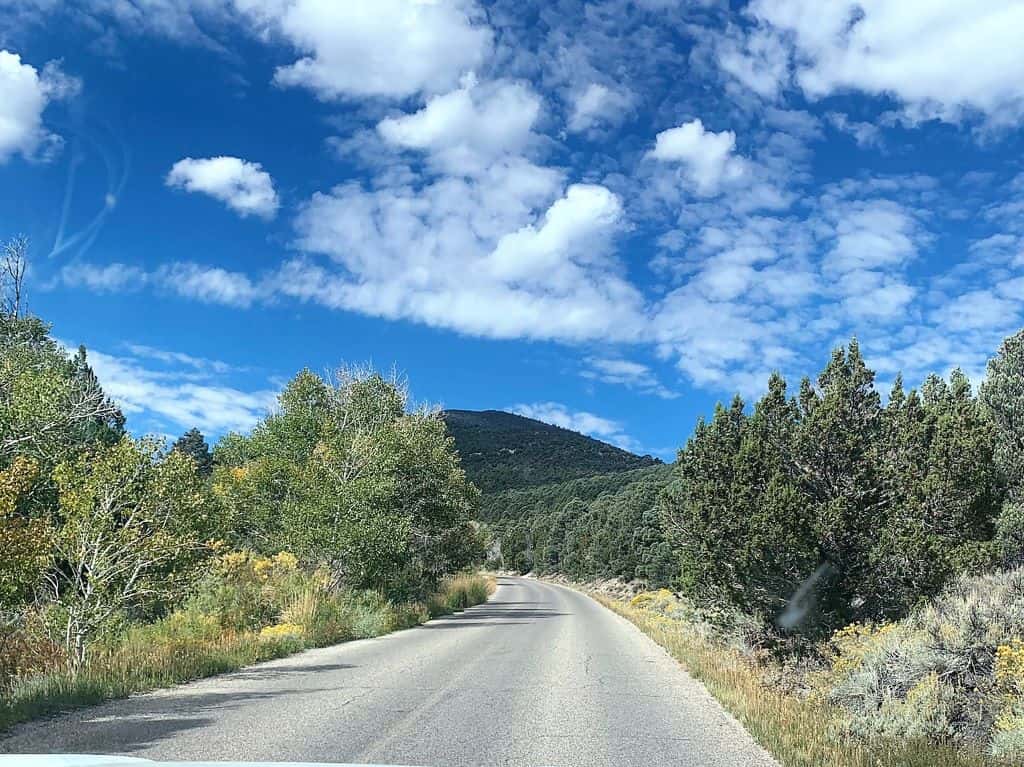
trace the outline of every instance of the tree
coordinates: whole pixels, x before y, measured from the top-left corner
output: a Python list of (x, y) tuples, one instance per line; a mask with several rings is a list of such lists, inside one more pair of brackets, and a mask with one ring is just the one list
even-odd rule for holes
[(0, 470), (0, 551), (4, 552), (0, 560), (0, 608), (18, 607), (30, 598), (50, 560), (51, 528), (45, 518), (31, 516), (21, 507), (36, 481), (38, 467), (33, 460), (18, 456), (6, 470)]
[(11, 319), (18, 319), (23, 315), (25, 308), (24, 282), (28, 264), (28, 239), (20, 235), (4, 244), (0, 253), (0, 313)]
[(249, 438), (233, 436), (217, 449), (213, 486), (245, 544), (266, 550), (286, 548), (309, 562), (326, 565), (337, 582), (360, 588), (380, 588), (397, 597), (419, 594), (444, 574), (483, 557), (483, 548), (475, 528), (469, 524), (479, 495), (465, 477), (445, 425), (436, 411), (407, 412), (408, 395), (403, 383), (364, 369), (342, 368), (332, 383), (308, 371), (301, 371), (282, 392), (277, 410), (260, 423)]
[(100, 447), (58, 465), (53, 474), (60, 494), (52, 539), (55, 565), (48, 570), (45, 578), (61, 642), (67, 650), (71, 672), (76, 673), (82, 666), (93, 638), (115, 618), (182, 593), (194, 574), (194, 565), (205, 552), (214, 533), (214, 517), (192, 461), (176, 451), (163, 455), (154, 443), (124, 437), (112, 447)]
[(41, 477), (46, 478), (57, 463), (95, 443), (112, 444), (123, 434), (124, 418), (117, 406), (106, 396), (86, 362), (83, 348), (74, 359), (68, 359), (63, 349), (50, 338), (48, 326), (33, 317), (16, 318), (7, 316), (0, 319), (0, 467), (7, 466), (16, 454), (31, 457), (39, 463)]
[(204, 478), (208, 477), (212, 474), (214, 461), (208, 445), (201, 431), (197, 428), (192, 428), (176, 440), (171, 449), (178, 451), (192, 459), (196, 465), (198, 474)]
[(680, 555), (680, 586), (686, 594), (700, 599), (730, 599), (742, 586), (735, 577), (733, 553), (740, 540), (738, 533), (743, 522), (732, 502), (734, 472), (746, 418), (743, 401), (737, 395), (729, 409), (718, 403), (712, 422), (698, 421), (694, 434), (679, 455), (674, 478), (661, 497), (660, 507), (667, 536)]
[(900, 617), (921, 600), (936, 595), (952, 577), (962, 572), (975, 572), (993, 563), (993, 526), (1004, 496), (1004, 481), (994, 459), (995, 443), (993, 425), (981, 403), (973, 396), (968, 379), (960, 370), (954, 370), (948, 383), (933, 375), (924, 382), (922, 399), (913, 390), (906, 396), (896, 390), (885, 412), (886, 430), (879, 444), (878, 458), (886, 502), (885, 521), (878, 527), (870, 558), (875, 577), (868, 591), (873, 618)]
[(988, 362), (987, 377), (981, 388), (980, 396), (994, 424), (996, 444), (995, 459), (1007, 482), (1008, 494), (998, 520), (998, 540), (1002, 555), (1007, 564), (1024, 564), (1024, 330), (1004, 340), (996, 356)]
[(857, 343), (854, 339), (847, 349), (837, 348), (819, 378), (817, 390), (806, 384), (801, 386), (799, 424), (795, 433), (795, 448), (792, 462), (793, 476), (812, 503), (816, 540), (821, 557), (839, 575), (829, 587), (821, 604), (826, 614), (825, 623), (854, 621), (867, 599), (863, 587), (871, 578), (869, 554), (878, 526), (884, 518), (884, 499), (873, 452), (882, 424), (882, 410), (879, 396), (873, 385), (874, 373), (866, 367)]

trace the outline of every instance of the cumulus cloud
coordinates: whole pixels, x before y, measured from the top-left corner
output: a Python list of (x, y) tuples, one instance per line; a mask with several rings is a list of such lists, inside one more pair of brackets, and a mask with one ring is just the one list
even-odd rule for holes
[[(897, 98), (912, 119), (957, 120), (976, 112), (995, 122), (1019, 122), (1024, 115), (1024, 48), (1019, 43), (1019, 31), (1024, 25), (1024, 6), (1003, 0), (963, 3), (956, 0), (916, 0), (894, 4), (885, 0), (844, 0), (825, 4), (812, 0), (754, 0), (747, 12), (759, 24), (746, 41), (747, 52), (722, 59), (723, 67), (761, 93), (770, 94), (781, 86), (792, 70), (780, 67), (778, 48), (784, 45), (792, 58), (795, 81), (810, 99), (850, 90)], [(760, 84), (743, 72), (756, 72), (760, 51), (771, 50), (772, 64)]]
[(555, 201), (545, 214), (542, 226), (528, 225), (501, 237), (487, 259), (488, 268), (500, 279), (511, 282), (530, 282), (556, 286), (571, 291), (573, 280), (579, 277), (579, 263), (592, 262), (607, 245), (609, 235), (619, 223), (623, 212), (619, 198), (602, 185), (574, 184), (569, 187), (563, 197)]
[(619, 198), (600, 185), (571, 185), (563, 191), (562, 174), (518, 158), (501, 160), (471, 178), (447, 176), (420, 187), (400, 184), (369, 190), (351, 183), (313, 196), (298, 217), (299, 247), (307, 253), (329, 257), (327, 266), (299, 258), (286, 266), (279, 280), (281, 292), (327, 305), (394, 319), (408, 319), (486, 337), (576, 340), (635, 335), (642, 312), (642, 296), (624, 277), (617, 263), (607, 256), (622, 211)]
[(789, 50), (775, 33), (765, 30), (755, 30), (745, 35), (734, 30), (730, 30), (718, 37), (715, 53), (719, 67), (755, 93), (769, 100), (777, 98), (783, 86), (789, 80)]
[(142, 288), (148, 280), (149, 276), (144, 270), (136, 266), (117, 263), (99, 265), (86, 262), (79, 262), (65, 265), (58, 274), (58, 281), (69, 287), (80, 287), (98, 293), (116, 293), (132, 291)]
[(43, 112), (51, 102), (70, 97), (80, 91), (80, 81), (63, 73), (58, 62), (48, 62), (40, 72), (30, 64), (23, 62), (19, 53), (0, 49), (0, 163), (6, 162), (12, 155), (19, 154), (28, 159), (47, 159), (61, 149), (62, 139), (43, 126)]
[(229, 156), (196, 159), (188, 157), (175, 163), (165, 179), (167, 186), (205, 194), (219, 200), (243, 217), (254, 215), (267, 219), (274, 218), (280, 204), (271, 177), (260, 164)]
[(386, 142), (399, 148), (427, 152), (436, 168), (445, 172), (460, 174), (478, 173), (503, 156), (519, 154), (531, 138), (531, 130), (540, 112), (541, 100), (530, 88), (518, 83), (498, 83), (478, 85), (470, 79), (459, 89), (430, 98), (422, 109), (412, 114), (383, 119), (377, 126), (377, 131)]
[(322, 99), (375, 96), (402, 98), (421, 93), (437, 93), (452, 88), (462, 75), (479, 67), (492, 46), (492, 32), (485, 22), (480, 8), (471, 0), (377, 0), (373, 2), (323, 2), (319, 0), (236, 0), (236, 5), (259, 26), (280, 36), (305, 56), (277, 70), (273, 79), (279, 85), (309, 88)]
[(846, 114), (835, 112), (827, 112), (826, 117), (829, 122), (836, 130), (851, 135), (859, 147), (868, 147), (882, 145), (881, 130), (878, 125), (868, 122), (851, 120)]
[(618, 125), (633, 107), (633, 98), (630, 92), (612, 88), (600, 83), (590, 83), (583, 89), (573, 94), (571, 111), (567, 123), (568, 131), (575, 133), (582, 133), (603, 125)]
[(696, 119), (673, 128), (657, 133), (655, 147), (649, 153), (650, 158), (664, 162), (679, 163), (684, 169), (687, 177), (695, 186), (699, 194), (707, 196), (716, 194), (724, 183), (737, 180), (746, 173), (746, 161), (734, 153), (736, 137), (732, 131), (715, 132), (706, 130), (700, 119)]

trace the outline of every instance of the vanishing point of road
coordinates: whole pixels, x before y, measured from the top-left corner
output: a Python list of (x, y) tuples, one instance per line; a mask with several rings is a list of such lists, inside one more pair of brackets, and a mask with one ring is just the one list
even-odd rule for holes
[(488, 603), (387, 636), (316, 649), (234, 672), (25, 724), (0, 737), (0, 752), (123, 754), (163, 760), (292, 761), (367, 763), (437, 767), (597, 767), (602, 766), (771, 767), (775, 764), (726, 711), (666, 653), (632, 625), (579, 592), (526, 578), (500, 577), (496, 593)]

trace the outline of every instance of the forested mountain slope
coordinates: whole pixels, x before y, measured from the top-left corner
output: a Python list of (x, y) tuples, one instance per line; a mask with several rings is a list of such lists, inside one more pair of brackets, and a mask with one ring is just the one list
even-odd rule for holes
[(673, 466), (661, 464), (628, 471), (578, 478), (560, 483), (510, 490), (483, 496), (479, 517), (489, 524), (499, 545), (497, 552), (502, 566), (524, 571), (559, 572), (579, 580), (614, 577), (630, 580), (641, 577), (652, 586), (668, 585), (678, 568), (677, 560), (667, 541), (657, 509), (658, 496), (673, 477)]
[(468, 477), (486, 494), (517, 488), (544, 485), (601, 474), (633, 470), (661, 463), (650, 456), (639, 456), (609, 444), (563, 428), (507, 412), (491, 410), (483, 411), (449, 410), (443, 413), (449, 432), (454, 439)]

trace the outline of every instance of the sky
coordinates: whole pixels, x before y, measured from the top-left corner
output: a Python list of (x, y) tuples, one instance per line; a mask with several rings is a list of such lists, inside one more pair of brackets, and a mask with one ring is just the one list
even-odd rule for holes
[(1003, 337), (1021, 328), (1024, 302), (1024, 5), (1018, 1), (755, 0), (749, 4), (690, 0), (344, 0), (0, 0), (0, 238), (30, 237), (29, 305), (69, 347), (83, 343), (106, 390), (124, 407), (131, 430), (174, 436), (196, 425), (210, 437), (253, 427), (294, 372), (368, 362), (407, 375), (416, 401), (467, 409), (506, 408), (670, 460), (699, 417), (737, 392), (753, 403), (775, 370), (792, 383), (821, 370), (832, 348), (856, 336), (883, 390), (901, 373), (909, 385), (959, 366), (977, 383)]

